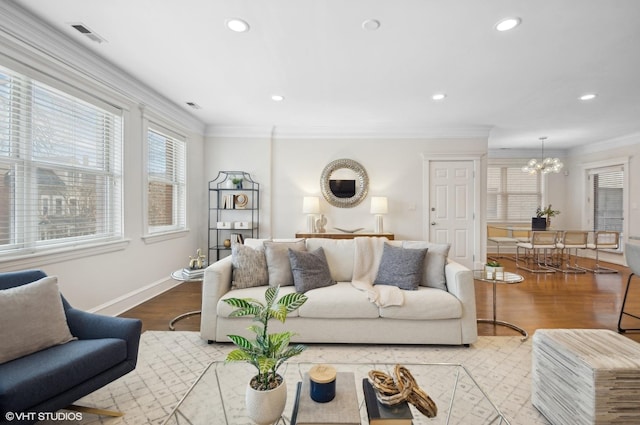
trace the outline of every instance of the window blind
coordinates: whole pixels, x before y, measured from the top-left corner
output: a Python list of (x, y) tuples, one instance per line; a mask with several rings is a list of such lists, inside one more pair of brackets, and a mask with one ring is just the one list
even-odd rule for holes
[(148, 186), (147, 197), (147, 213), (148, 233), (153, 234), (184, 229), (186, 228), (186, 144), (184, 140), (171, 135), (161, 129), (149, 127), (147, 135), (147, 144), (148, 148), (147, 163)]
[(104, 109), (8, 69), (0, 67), (0, 171), (2, 178), (0, 185), (0, 252), (9, 253), (33, 252), (41, 249), (113, 239), (122, 237), (121, 149), (122, 145), (122, 116)]
[(539, 175), (530, 175), (521, 171), (521, 167), (501, 166), (491, 166), (487, 167), (487, 221), (523, 222), (530, 221), (541, 201), (541, 184)]
[(590, 170), (589, 173), (593, 183), (593, 191), (594, 203), (593, 216), (594, 230), (613, 231), (623, 232), (623, 197), (624, 193), (623, 188), (623, 174), (624, 170), (620, 167), (609, 167), (604, 169), (598, 169)]

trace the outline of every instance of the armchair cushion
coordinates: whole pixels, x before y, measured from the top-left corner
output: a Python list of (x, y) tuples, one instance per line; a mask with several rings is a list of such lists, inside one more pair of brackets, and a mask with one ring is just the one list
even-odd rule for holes
[(113, 338), (91, 340), (76, 340), (63, 345), (58, 345), (14, 360), (0, 365), (0, 374), (3, 378), (0, 382), (0, 407), (15, 410), (26, 409), (50, 399), (65, 391), (69, 390), (80, 383), (88, 381), (94, 377), (122, 362), (127, 358), (127, 341)]
[(63, 344), (74, 339), (68, 326), (58, 286), (56, 277), (52, 276), (40, 279), (34, 282), (0, 291), (0, 341), (2, 341), (2, 348), (0, 352), (0, 364), (13, 360), (58, 344)]

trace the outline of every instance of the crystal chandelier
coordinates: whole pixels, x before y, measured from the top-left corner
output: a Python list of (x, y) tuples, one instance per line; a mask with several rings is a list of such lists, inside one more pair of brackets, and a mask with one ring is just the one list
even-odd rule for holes
[(522, 171), (531, 174), (535, 174), (539, 172), (545, 174), (552, 172), (559, 173), (563, 166), (563, 164), (558, 158), (544, 157), (544, 143), (547, 137), (539, 137), (542, 145), (542, 152), (540, 161), (534, 158), (529, 161), (523, 168), (522, 166)]

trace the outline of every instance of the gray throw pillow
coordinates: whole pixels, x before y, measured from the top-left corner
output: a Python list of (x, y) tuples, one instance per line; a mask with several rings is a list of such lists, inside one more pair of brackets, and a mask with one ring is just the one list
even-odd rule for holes
[(336, 282), (332, 280), (330, 271), (323, 248), (322, 247), (310, 252), (304, 251), (297, 251), (289, 249), (288, 253), (296, 292), (303, 293), (313, 289), (334, 285)]
[(390, 285), (398, 287), (405, 290), (417, 290), (422, 280), (423, 268), (427, 249), (407, 249), (390, 245), (385, 243), (377, 275), (374, 281), (374, 285)]
[(0, 291), (0, 364), (19, 358), (50, 347), (68, 342), (74, 339), (68, 326), (56, 278), (55, 276), (48, 276), (34, 282)]
[(233, 268), (232, 289), (240, 289), (259, 286), (264, 286), (268, 284), (268, 275), (264, 249), (254, 249), (239, 243), (234, 243), (232, 246), (232, 264)]
[(421, 285), (438, 289), (447, 290), (446, 282), (445, 269), (448, 253), (450, 249), (450, 244), (446, 243), (435, 243), (423, 241), (404, 241), (402, 246), (405, 248), (415, 249), (424, 248), (428, 248), (424, 266), (424, 273)]
[(294, 284), (288, 252), (288, 249), (299, 251), (306, 251), (305, 241), (303, 240), (292, 242), (281, 242), (265, 241), (264, 246), (269, 278), (269, 286), (290, 286)]

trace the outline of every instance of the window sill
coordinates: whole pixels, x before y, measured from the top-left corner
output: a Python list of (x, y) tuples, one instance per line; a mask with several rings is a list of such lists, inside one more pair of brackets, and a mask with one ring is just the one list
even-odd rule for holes
[(76, 259), (108, 253), (125, 249), (130, 243), (130, 239), (120, 239), (116, 241), (105, 242), (93, 244), (76, 245), (71, 247), (47, 250), (29, 254), (25, 254), (3, 258), (0, 258), (0, 269), (5, 270), (15, 270), (33, 268), (38, 268), (47, 264), (58, 263)]
[(190, 230), (188, 229), (184, 229), (156, 234), (143, 235), (142, 239), (146, 244), (150, 244), (164, 241), (179, 238), (184, 237), (188, 234)]

